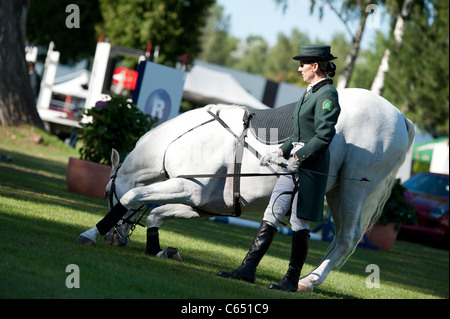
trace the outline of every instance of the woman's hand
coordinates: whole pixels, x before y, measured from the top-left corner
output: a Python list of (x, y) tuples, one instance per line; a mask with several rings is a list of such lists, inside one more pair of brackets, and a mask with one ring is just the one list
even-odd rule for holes
[(279, 150), (268, 153), (264, 156), (261, 157), (260, 162), (260, 166), (265, 166), (271, 161), (277, 161), (279, 157), (281, 157), (283, 156), (283, 152), (281, 149), (277, 149)]
[(300, 164), (296, 155), (293, 156), (295, 157), (290, 157), (287, 164), (287, 169), (291, 172), (295, 173), (299, 171)]

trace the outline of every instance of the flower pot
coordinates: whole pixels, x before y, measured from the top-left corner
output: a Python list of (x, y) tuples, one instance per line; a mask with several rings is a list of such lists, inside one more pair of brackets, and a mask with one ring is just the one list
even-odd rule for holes
[(383, 225), (380, 223), (376, 223), (373, 227), (367, 234), (367, 236), (371, 244), (378, 247), (381, 250), (388, 251), (394, 244), (396, 240), (398, 232), (395, 223), (388, 223), (387, 225)]
[(111, 168), (110, 166), (75, 158), (69, 158), (69, 160), (66, 172), (66, 184), (68, 191), (91, 197), (103, 199), (106, 186), (109, 183)]

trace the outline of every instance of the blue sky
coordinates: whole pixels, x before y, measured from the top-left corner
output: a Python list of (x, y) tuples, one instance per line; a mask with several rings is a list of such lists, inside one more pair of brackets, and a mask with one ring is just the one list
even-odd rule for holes
[[(312, 41), (319, 39), (323, 41), (330, 41), (335, 33), (340, 32), (344, 33), (348, 41), (350, 41), (350, 36), (346, 30), (344, 25), (339, 19), (335, 13), (330, 10), (325, 11), (323, 18), (319, 20), (317, 10), (311, 16), (310, 11), (310, 0), (290, 0), (288, 10), (284, 13), (281, 5), (277, 5), (275, 0), (218, 0), (217, 4), (224, 7), (224, 13), (231, 16), (230, 21), (230, 34), (243, 40), (249, 35), (260, 35), (271, 45), (276, 44), (278, 34), (281, 32), (289, 36), (295, 27), (302, 32), (308, 34)], [(373, 40), (375, 36), (375, 31), (380, 29), (386, 32), (389, 22), (387, 18), (383, 18), (381, 14), (383, 10), (380, 8), (375, 8), (376, 17), (368, 19), (369, 23), (366, 28), (362, 43), (363, 47), (367, 48)], [(357, 24), (351, 29), (356, 32)]]

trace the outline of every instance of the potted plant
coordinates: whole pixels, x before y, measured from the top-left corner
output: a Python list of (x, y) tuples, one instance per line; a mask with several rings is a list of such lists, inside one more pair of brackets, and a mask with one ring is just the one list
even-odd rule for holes
[(111, 149), (116, 149), (122, 159), (133, 149), (138, 139), (149, 130), (157, 123), (158, 119), (152, 119), (149, 115), (145, 114), (134, 104), (125, 97), (113, 97), (107, 101), (98, 101), (94, 107), (88, 109), (84, 109), (82, 115), (87, 121), (80, 121), (81, 128), (77, 131), (79, 140), (83, 144), (79, 150), (80, 154), (80, 159), (72, 158), (69, 159), (66, 175), (66, 184), (69, 191), (85, 195), (99, 198), (103, 198), (106, 185), (110, 179)]
[(382, 250), (389, 250), (393, 245), (397, 237), (400, 224), (416, 224), (417, 222), (416, 212), (407, 199), (411, 195), (404, 186), (400, 183), (400, 179), (397, 179), (393, 185), (391, 194), (384, 207), (381, 215), (377, 223), (371, 229), (367, 236), (371, 244)]

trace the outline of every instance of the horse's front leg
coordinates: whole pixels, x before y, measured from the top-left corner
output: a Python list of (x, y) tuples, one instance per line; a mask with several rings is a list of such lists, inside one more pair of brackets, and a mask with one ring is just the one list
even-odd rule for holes
[(95, 246), (97, 237), (101, 235), (106, 235), (120, 220), (123, 216), (127, 213), (128, 209), (120, 203), (117, 203), (108, 213), (103, 219), (98, 222), (95, 226), (79, 235), (79, 237), (74, 241), (77, 243)]
[(177, 249), (172, 247), (168, 247), (162, 250), (160, 246), (159, 235), (159, 229), (164, 220), (171, 218), (197, 218), (201, 215), (191, 207), (183, 204), (167, 204), (153, 209), (147, 218), (146, 223), (147, 227), (147, 239), (146, 252), (148, 255), (166, 258), (171, 258), (180, 261), (182, 261)]
[(206, 201), (205, 196), (207, 186), (203, 184), (199, 181), (179, 178), (169, 179), (169, 180), (131, 189), (120, 198), (120, 203), (126, 207), (139, 206), (143, 204), (184, 204), (195, 207), (201, 206)]
[(131, 189), (120, 198), (120, 202), (115, 205), (102, 220), (99, 221), (95, 226), (81, 234), (74, 242), (96, 246), (96, 238), (100, 235), (105, 235), (110, 229), (116, 225), (129, 209), (133, 209), (144, 204), (153, 204), (180, 203), (186, 204), (190, 206), (198, 206), (202, 203), (205, 186), (200, 183), (185, 179), (171, 179), (164, 182), (151, 184), (146, 186)]

